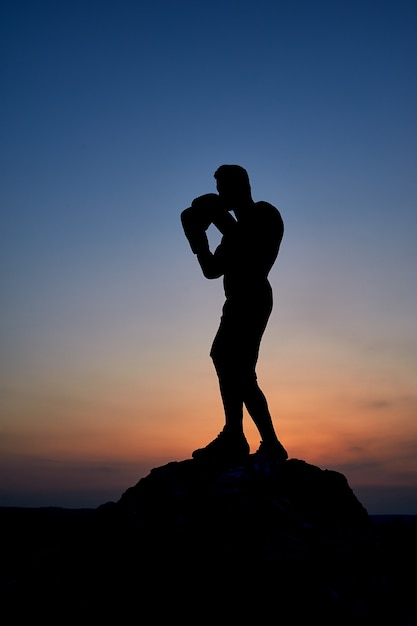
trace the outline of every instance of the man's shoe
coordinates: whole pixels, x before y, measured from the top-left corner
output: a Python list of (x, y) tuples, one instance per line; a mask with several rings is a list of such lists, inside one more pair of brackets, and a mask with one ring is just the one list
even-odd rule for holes
[(250, 450), (249, 445), (243, 433), (241, 435), (231, 434), (224, 430), (214, 440), (205, 447), (194, 451), (191, 456), (196, 460), (209, 462), (214, 461), (238, 463), (243, 461), (249, 456)]
[(257, 455), (261, 455), (279, 461), (284, 461), (288, 459), (288, 453), (279, 441), (275, 441), (277, 442), (271, 443), (261, 442), (260, 446), (256, 453)]

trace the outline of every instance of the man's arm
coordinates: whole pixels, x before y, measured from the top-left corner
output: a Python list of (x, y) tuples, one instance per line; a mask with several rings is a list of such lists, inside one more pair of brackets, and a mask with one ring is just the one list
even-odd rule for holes
[(268, 274), (277, 257), (284, 231), (284, 226), (282, 218), (278, 209), (269, 203), (260, 201), (255, 206), (256, 211), (254, 214), (255, 219), (248, 234), (248, 238), (250, 242), (251, 254), (251, 261), (259, 272)]
[(214, 194), (207, 194), (195, 199), (190, 207), (181, 213), (181, 220), (185, 234), (189, 242), (193, 253), (197, 255), (197, 259), (205, 277), (211, 279), (220, 277), (224, 272), (223, 265), (221, 261), (221, 255), (210, 252), (206, 231), (212, 222), (223, 234), (236, 227), (236, 221), (222, 206), (218, 195)]
[(201, 249), (197, 254), (197, 259), (199, 263), (202, 270), (204, 276), (208, 279), (213, 279), (218, 278), (223, 275), (224, 271), (223, 265), (220, 261), (219, 256), (212, 253), (207, 245), (207, 249)]

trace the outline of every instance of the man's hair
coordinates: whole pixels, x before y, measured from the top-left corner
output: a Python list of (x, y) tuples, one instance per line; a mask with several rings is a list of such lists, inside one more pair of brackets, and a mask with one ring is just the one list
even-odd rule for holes
[(249, 178), (247, 171), (242, 167), (238, 165), (221, 165), (214, 174), (214, 178), (217, 180), (224, 180), (233, 184), (250, 193), (251, 190)]

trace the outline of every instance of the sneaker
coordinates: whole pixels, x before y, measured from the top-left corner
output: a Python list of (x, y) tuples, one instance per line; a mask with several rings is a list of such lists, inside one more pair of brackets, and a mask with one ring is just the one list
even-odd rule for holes
[(223, 430), (213, 441), (203, 448), (195, 450), (192, 454), (193, 458), (200, 461), (224, 461), (236, 463), (243, 461), (249, 456), (250, 450), (249, 445), (243, 433), (240, 435), (232, 435)]
[(259, 448), (256, 453), (257, 454), (269, 457), (275, 460), (284, 461), (288, 459), (288, 453), (278, 440), (274, 443), (267, 443), (262, 441)]

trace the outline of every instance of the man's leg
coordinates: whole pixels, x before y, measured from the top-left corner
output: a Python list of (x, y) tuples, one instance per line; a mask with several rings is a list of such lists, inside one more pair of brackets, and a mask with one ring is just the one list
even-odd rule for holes
[(263, 441), (275, 441), (277, 438), (274, 429), (266, 397), (260, 388), (255, 377), (251, 377), (250, 382), (248, 379), (244, 387), (243, 396), (245, 405), (260, 434)]
[(225, 429), (236, 434), (243, 434), (243, 399), (241, 385), (241, 373), (238, 368), (241, 360), (239, 348), (240, 346), (239, 336), (236, 330), (236, 326), (231, 315), (223, 315), (219, 328), (212, 345), (210, 353), (217, 375), (225, 414)]
[(243, 402), (240, 376), (228, 359), (228, 351), (223, 342), (223, 332), (217, 334), (216, 339), (211, 350), (211, 354), (218, 378), (225, 416), (225, 425), (219, 436), (205, 447), (194, 451), (192, 455), (194, 459), (210, 461), (214, 460), (239, 462), (249, 455), (250, 449), (243, 431)]
[(249, 382), (244, 386), (245, 390), (244, 395), (244, 402), (247, 409), (261, 436), (261, 443), (259, 451), (272, 456), (280, 460), (286, 460), (288, 456), (287, 452), (280, 442), (275, 431), (265, 395), (260, 388), (258, 384), (255, 376), (249, 384)]
[(225, 429), (231, 433), (235, 433), (238, 434), (243, 433), (243, 400), (239, 382), (228, 372), (223, 372), (220, 365), (214, 361), (215, 368), (218, 376), (220, 391), (224, 409), (225, 419)]

